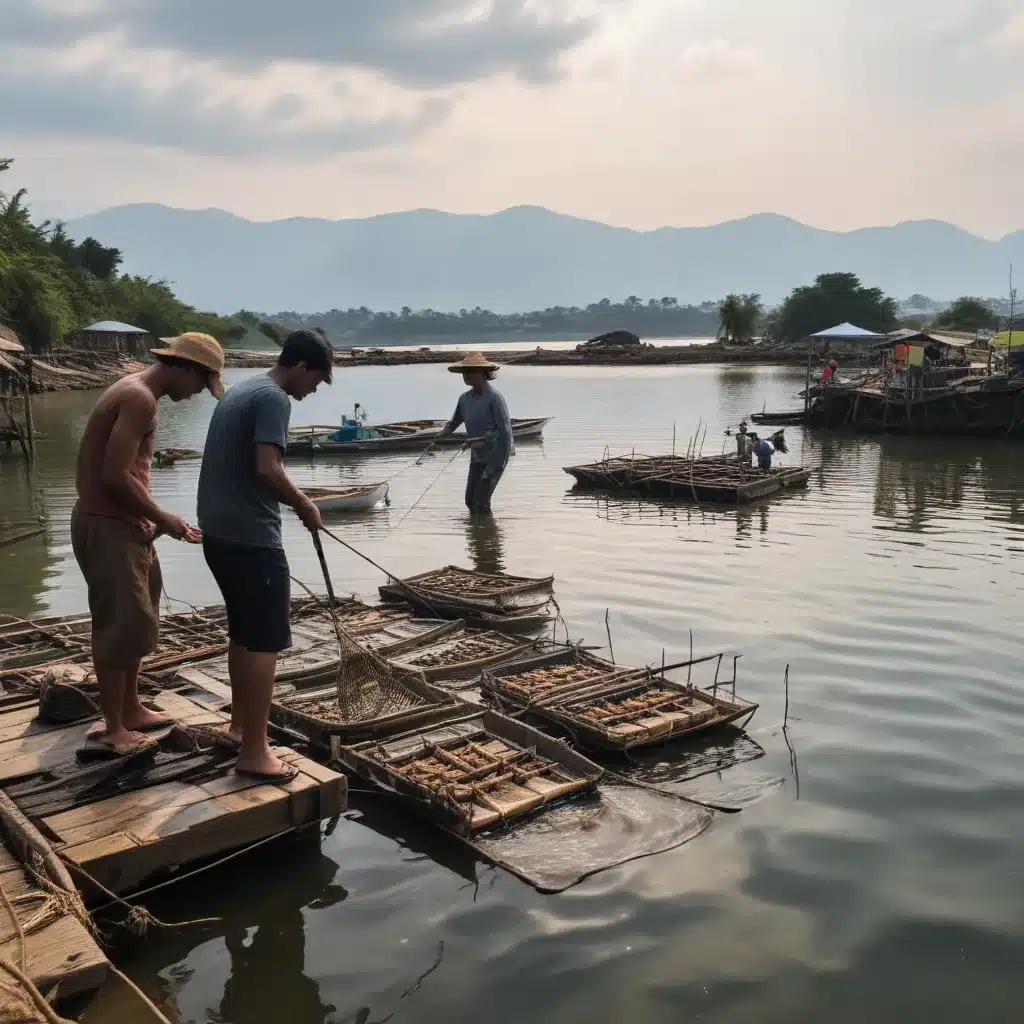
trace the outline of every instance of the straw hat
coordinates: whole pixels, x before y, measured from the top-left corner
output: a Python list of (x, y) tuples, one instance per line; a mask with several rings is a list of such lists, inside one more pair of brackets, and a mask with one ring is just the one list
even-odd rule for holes
[(463, 373), (477, 371), (497, 371), (500, 366), (487, 360), (483, 354), (479, 353), (474, 353), (467, 356), (459, 363), (449, 366), (449, 372), (456, 373)]
[(167, 347), (151, 350), (152, 355), (178, 358), (197, 364), (211, 372), (208, 389), (218, 400), (223, 397), (224, 391), (220, 376), (225, 364), (224, 354), (220, 345), (212, 336), (199, 332), (187, 332), (177, 336), (158, 339)]

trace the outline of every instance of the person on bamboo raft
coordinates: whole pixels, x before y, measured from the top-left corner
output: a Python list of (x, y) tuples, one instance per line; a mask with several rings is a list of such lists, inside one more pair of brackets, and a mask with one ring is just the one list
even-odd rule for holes
[(510, 416), (503, 396), (490, 385), (499, 368), (479, 353), (474, 353), (448, 368), (451, 373), (460, 373), (469, 389), (460, 396), (454, 414), (443, 430), (443, 434), (450, 434), (464, 423), (468, 438), (474, 439), (465, 495), (465, 505), (474, 515), (490, 515), (492, 496), (505, 470), (509, 458), (515, 453)]
[(823, 387), (832, 383), (838, 368), (837, 362), (833, 357), (826, 365), (820, 377), (820, 383)]
[(194, 331), (163, 340), (164, 347), (152, 350), (156, 363), (113, 384), (102, 394), (88, 418), (75, 465), (77, 498), (70, 521), (72, 548), (87, 584), (92, 633), (92, 655), (104, 723), (88, 731), (81, 758), (117, 758), (157, 746), (151, 733), (174, 724), (168, 717), (143, 706), (138, 698), (137, 681), (142, 659), (157, 649), (162, 574), (154, 543), (160, 534), (197, 544), (203, 537), (182, 518), (158, 506), (150, 491), (150, 476), (157, 431), (159, 399), (167, 397), (173, 402), (188, 400), (206, 388), (218, 399), (224, 394), (220, 376), (224, 363), (223, 350), (214, 338)]

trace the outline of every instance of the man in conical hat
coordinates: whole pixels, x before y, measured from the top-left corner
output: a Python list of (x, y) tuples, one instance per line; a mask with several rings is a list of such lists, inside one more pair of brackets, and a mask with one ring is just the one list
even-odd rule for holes
[(491, 498), (500, 480), (509, 459), (515, 453), (510, 416), (503, 396), (490, 384), (499, 368), (478, 352), (449, 367), (449, 372), (461, 374), (469, 389), (460, 396), (454, 414), (443, 430), (447, 435), (464, 424), (469, 438), (474, 438), (464, 503), (473, 515), (491, 515)]

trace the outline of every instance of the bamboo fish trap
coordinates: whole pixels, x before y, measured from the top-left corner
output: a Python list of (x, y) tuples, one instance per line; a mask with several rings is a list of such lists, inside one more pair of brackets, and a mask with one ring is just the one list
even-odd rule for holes
[(717, 654), (668, 667), (678, 669), (716, 662), (715, 684), (706, 689), (673, 681), (660, 672), (649, 668), (617, 668), (586, 654), (572, 650), (485, 672), (481, 690), (486, 698), (504, 707), (505, 702), (528, 710), (534, 716), (565, 728), (580, 744), (588, 748), (620, 751), (659, 743), (751, 718), (759, 705), (735, 695), (735, 660), (732, 679), (721, 684), (717, 681), (723, 655)]
[(526, 725), (488, 710), (420, 732), (408, 733), (383, 742), (371, 742), (343, 748), (339, 759), (356, 773), (404, 797), (418, 813), (460, 836), (467, 836), (497, 824), (524, 817), (552, 803), (595, 790), (603, 770), (564, 744)]
[(452, 565), (401, 580), (394, 579), (379, 588), (381, 599), (386, 602), (406, 602), (419, 610), (448, 617), (465, 617), (470, 614), (512, 618), (536, 612), (550, 601), (555, 577), (532, 578), (480, 573)]
[(483, 668), (521, 655), (530, 648), (530, 644), (504, 633), (494, 631), (472, 632), (460, 626), (435, 642), (401, 653), (389, 656), (388, 660), (397, 669), (408, 672), (420, 672), (428, 679), (464, 679), (478, 674)]

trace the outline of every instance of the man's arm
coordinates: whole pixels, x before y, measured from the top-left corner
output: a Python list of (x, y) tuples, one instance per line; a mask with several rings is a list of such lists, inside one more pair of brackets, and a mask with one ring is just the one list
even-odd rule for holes
[(513, 447), (512, 428), (509, 412), (503, 396), (496, 392), (492, 392), (494, 418), (497, 430), (497, 444), (495, 454), (487, 469), (488, 474), (498, 472), (510, 456)]
[(145, 484), (132, 472), (137, 466), (140, 448), (153, 426), (155, 411), (155, 400), (142, 390), (127, 389), (123, 397), (105, 449), (103, 463), (103, 484), (125, 510), (141, 518), (152, 522), (164, 532), (179, 539), (186, 536), (188, 528), (184, 520), (165, 511), (156, 503)]
[(256, 476), (261, 485), (277, 499), (293, 508), (306, 527), (312, 531), (318, 530), (323, 528), (320, 512), (308, 497), (294, 485), (284, 469), (282, 448), (272, 443), (256, 443)]
[(460, 395), (453, 415), (443, 429), (442, 434), (447, 435), (453, 433), (464, 421), (462, 410), (462, 399)]

